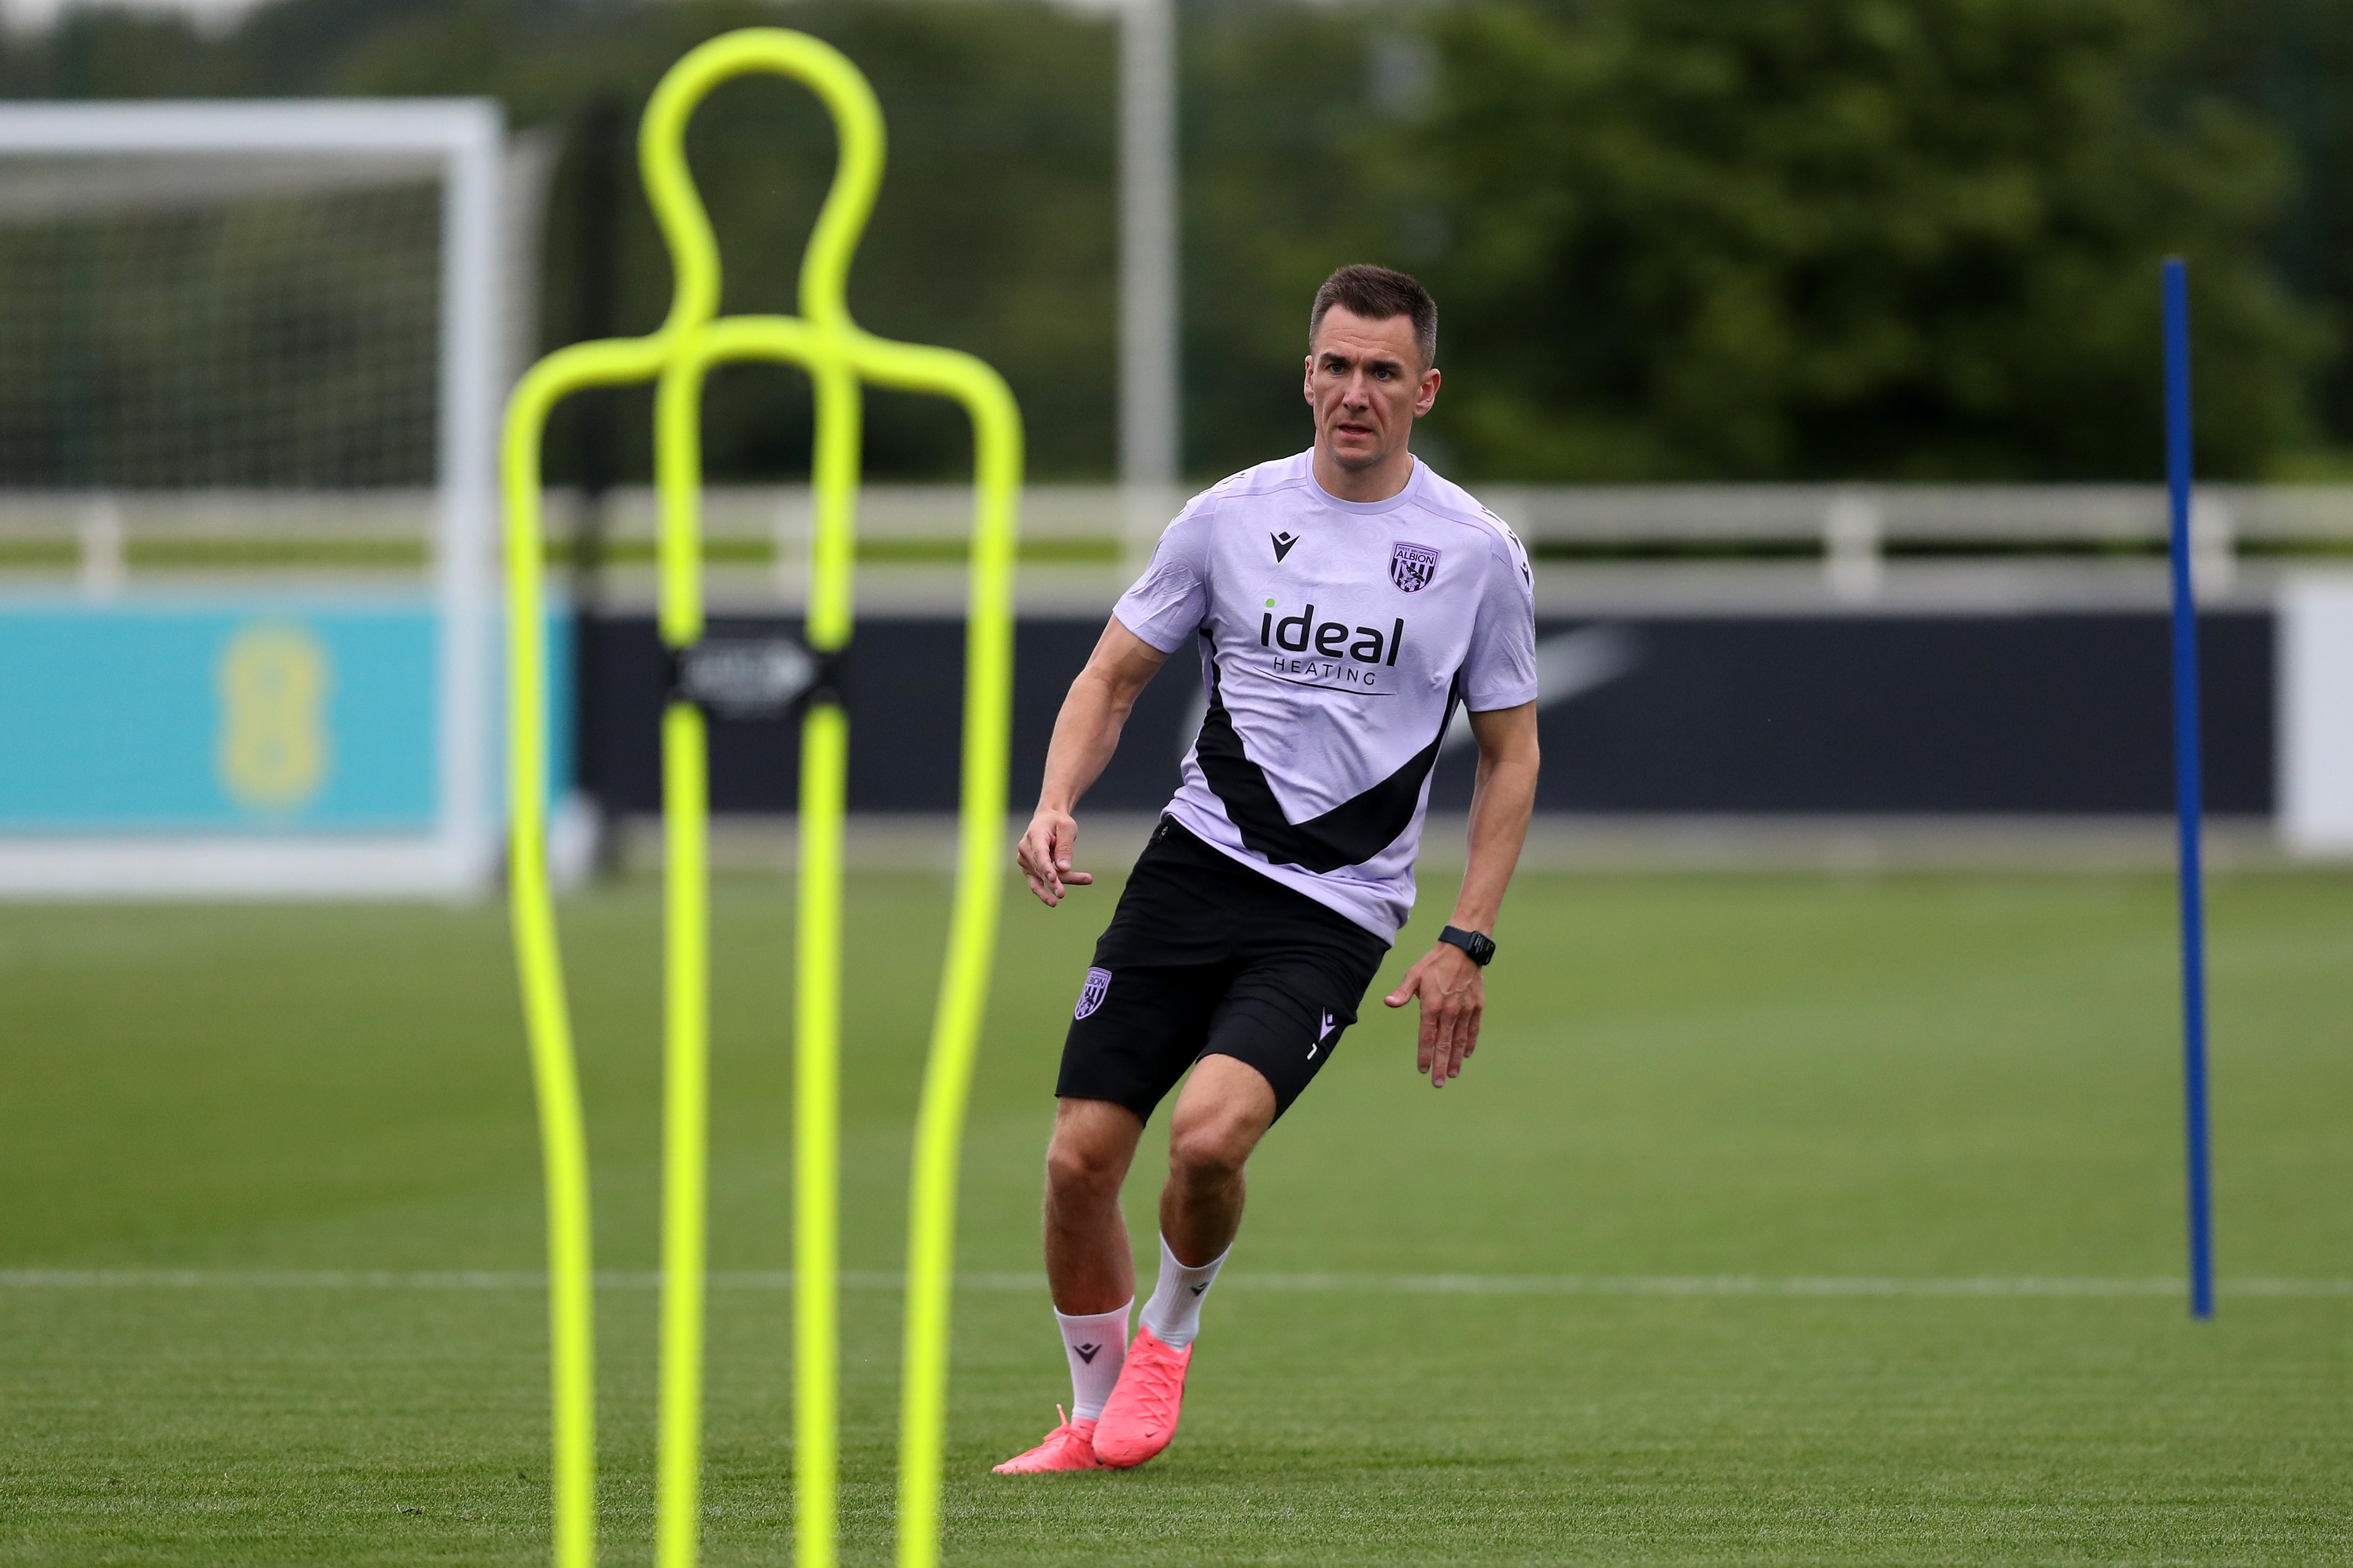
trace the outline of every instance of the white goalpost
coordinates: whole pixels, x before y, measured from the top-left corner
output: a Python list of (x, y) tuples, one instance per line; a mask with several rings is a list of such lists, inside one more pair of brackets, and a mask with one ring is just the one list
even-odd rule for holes
[(487, 886), (497, 860), (490, 584), (495, 439), (505, 374), (501, 115), (487, 100), (0, 105), (0, 895), (456, 896)]

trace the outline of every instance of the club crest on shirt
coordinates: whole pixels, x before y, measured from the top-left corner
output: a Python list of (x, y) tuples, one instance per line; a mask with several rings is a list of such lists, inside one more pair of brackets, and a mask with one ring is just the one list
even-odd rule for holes
[(1092, 966), (1087, 972), (1083, 986), (1074, 1010), (1074, 1019), (1083, 1020), (1098, 1010), (1105, 998), (1113, 977), (1113, 971)]
[(1419, 592), (1432, 581), (1440, 558), (1440, 552), (1437, 549), (1409, 542), (1399, 542), (1394, 544), (1389, 568), (1390, 579), (1398, 590), (1409, 594)]

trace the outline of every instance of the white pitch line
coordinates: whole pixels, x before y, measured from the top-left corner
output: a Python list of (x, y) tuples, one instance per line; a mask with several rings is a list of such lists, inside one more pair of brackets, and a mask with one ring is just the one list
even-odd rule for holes
[[(2169, 1278), (1765, 1276), (1577, 1276), (1293, 1274), (1237, 1272), (1223, 1277), (1228, 1290), (1303, 1293), (1447, 1294), (1503, 1296), (2069, 1298), (2170, 1297), (2184, 1293), (2185, 1281)], [(208, 1289), (345, 1290), (538, 1290), (545, 1284), (540, 1271), (448, 1270), (34, 1269), (0, 1269), (0, 1289)], [(2221, 1279), (2217, 1288), (2227, 1296), (2283, 1298), (2353, 1297), (2353, 1279), (2248, 1278)], [(794, 1283), (790, 1271), (714, 1271), (707, 1281), (713, 1290), (785, 1290)], [(1041, 1274), (975, 1273), (958, 1276), (958, 1288), (966, 1291), (1025, 1293), (1045, 1289)], [(844, 1270), (839, 1278), (845, 1290), (898, 1290), (904, 1279), (893, 1272)], [(657, 1271), (605, 1271), (595, 1277), (600, 1289), (652, 1289), (661, 1283)]]
[[(1236, 1275), (1234, 1284), (1261, 1289), (1318, 1292), (1369, 1289), (1388, 1292), (1492, 1295), (1724, 1296), (1761, 1297), (2168, 1297), (2185, 1293), (2186, 1281), (2168, 1278), (1965, 1277), (1557, 1276), (1495, 1276), (1453, 1275), (1364, 1276), (1320, 1275)], [(2218, 1283), (2224, 1294), (2273, 1297), (2353, 1295), (2353, 1279), (2243, 1279)]]

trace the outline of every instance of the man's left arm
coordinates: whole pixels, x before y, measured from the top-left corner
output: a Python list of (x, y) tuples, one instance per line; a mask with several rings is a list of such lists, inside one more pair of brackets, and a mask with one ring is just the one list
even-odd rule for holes
[[(1535, 702), (1467, 715), (1480, 754), (1468, 833), (1468, 867), (1449, 925), (1490, 936), (1525, 840), (1533, 808), (1539, 766)], [(1462, 949), (1441, 942), (1418, 961), (1384, 1003), (1394, 1009), (1419, 995), (1420, 1007), (1417, 1063), (1436, 1089), (1456, 1075), (1475, 1047), (1483, 1010), (1483, 971)]]

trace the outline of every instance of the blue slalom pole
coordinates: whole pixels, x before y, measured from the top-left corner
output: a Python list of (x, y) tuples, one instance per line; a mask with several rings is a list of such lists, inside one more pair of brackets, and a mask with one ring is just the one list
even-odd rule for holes
[(2175, 256), (2163, 261), (2165, 401), (2169, 511), (2172, 668), (2184, 1049), (2184, 1079), (2190, 1310), (2194, 1318), (2211, 1319), (2214, 1303), (2207, 1068), (2202, 877), (2200, 852), (2202, 804), (2198, 624), (2191, 579), (2191, 406), (2186, 265)]

